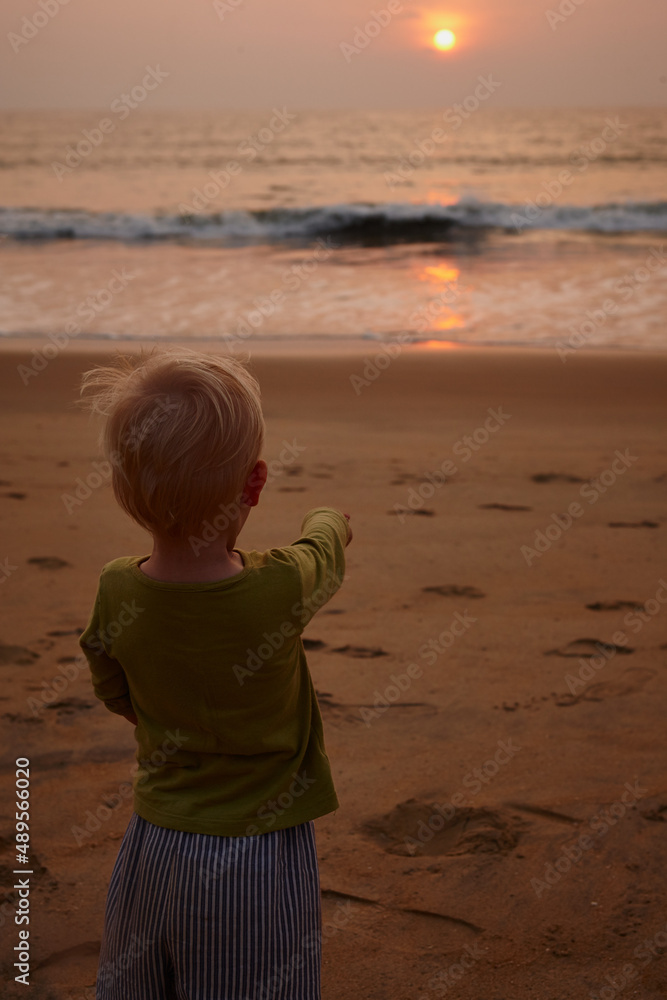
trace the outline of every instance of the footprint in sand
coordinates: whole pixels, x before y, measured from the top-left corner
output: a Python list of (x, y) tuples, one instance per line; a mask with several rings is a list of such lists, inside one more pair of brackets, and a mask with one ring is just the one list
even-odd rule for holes
[(394, 509), (386, 511), (389, 514), (399, 516), (423, 516), (430, 517), (435, 515), (435, 511), (433, 509), (423, 508), (414, 509), (410, 508), (401, 507), (397, 505)]
[(644, 611), (644, 607), (642, 603), (638, 601), (618, 600), (607, 602), (597, 602), (586, 605), (586, 608), (593, 611), (618, 611), (623, 610)]
[(324, 648), (327, 644), (323, 641), (318, 639), (304, 638), (303, 637), (302, 641), (304, 649), (308, 649), (313, 650)]
[(587, 638), (574, 640), (564, 647), (545, 651), (543, 655), (548, 656), (552, 655), (556, 656), (577, 658), (582, 657), (592, 657), (601, 653), (629, 655), (634, 652), (634, 648), (626, 646), (619, 646), (612, 643), (606, 643), (600, 640)]
[(362, 896), (349, 892), (326, 888), (322, 888), (321, 895), (323, 899), (344, 900), (349, 900), (366, 905), (377, 906), (382, 906), (381, 901)]
[(644, 819), (655, 822), (667, 822), (667, 805), (657, 800), (650, 801), (645, 801), (640, 809), (640, 813)]
[(70, 564), (61, 558), (52, 556), (53, 557), (32, 557), (27, 560), (28, 563), (37, 566), (41, 569), (48, 570), (54, 570), (64, 568), (70, 566)]
[(659, 528), (659, 523), (657, 522), (646, 520), (639, 522), (609, 522), (608, 526), (612, 528)]
[(567, 814), (544, 807), (535, 806), (527, 803), (508, 802), (505, 804), (511, 808), (547, 819), (556, 822), (571, 825), (579, 825), (580, 820)]
[(539, 710), (543, 701), (549, 701), (548, 696), (545, 695), (541, 696), (535, 695), (530, 697), (527, 701), (522, 704), (518, 701), (510, 702), (503, 701), (500, 705), (493, 705), (494, 710), (502, 709), (507, 712), (513, 712), (519, 709), (530, 710), (534, 711)]
[(362, 832), (376, 840), (387, 853), (413, 857), (443, 855), (451, 856), (487, 853), (507, 853), (516, 847), (527, 824), (524, 820), (503, 810), (466, 807), (458, 808), (450, 819), (446, 819), (436, 804), (412, 798), (395, 806), (388, 814), (365, 822), (361, 828)]
[[(324, 692), (316, 689), (317, 700), (321, 709), (325, 713), (328, 720), (335, 723), (346, 722), (357, 724), (362, 720), (360, 709), (366, 708), (377, 712), (377, 705), (362, 705), (338, 702), (330, 692)], [(422, 702), (395, 702), (388, 706), (393, 712), (400, 711), (400, 715), (413, 714), (421, 716), (437, 714), (438, 710), (437, 706)]]
[(12, 491), (2, 494), (3, 497), (12, 499), (21, 500), (26, 499), (27, 495), (26, 493)]
[(286, 475), (292, 477), (299, 476), (304, 472), (304, 467), (300, 465), (296, 465), (294, 466), (288, 467), (284, 470)]
[(388, 652), (379, 647), (367, 647), (347, 644), (340, 647), (336, 647), (332, 651), (337, 653), (341, 653), (347, 656), (357, 658), (374, 658), (389, 655)]
[(17, 665), (31, 665), (40, 655), (24, 647), (11, 645), (0, 645), (0, 665), (16, 664)]
[(581, 699), (595, 701), (602, 701), (609, 697), (622, 697), (640, 692), (655, 675), (655, 671), (644, 668), (627, 668), (618, 679), (600, 682), (592, 684), (581, 693)]
[(533, 475), (531, 478), (533, 482), (540, 483), (563, 482), (570, 483), (581, 483), (586, 482), (586, 480), (575, 475), (559, 473), (540, 473)]
[[(383, 925), (370, 934), (374, 938), (387, 932), (387, 918), (393, 914), (397, 915), (404, 914), (427, 918), (426, 925), (433, 919), (451, 924), (458, 930), (471, 931), (475, 934), (484, 933), (484, 928), (464, 919), (435, 911), (414, 907), (389, 904), (381, 899), (375, 899), (350, 892), (323, 887), (321, 894), (323, 902), (333, 901), (340, 905), (340, 901), (345, 901), (346, 907), (359, 906), (359, 916), (363, 919), (364, 911), (380, 911)], [(413, 955), (418, 947), (423, 949), (425, 925), (421, 921), (417, 921), (417, 927), (411, 919), (406, 925), (399, 930), (400, 940), (405, 944), (413, 933), (418, 937), (413, 946), (407, 949)], [(437, 947), (442, 947), (441, 930), (438, 931)], [(432, 865), (428, 870), (434, 870)]]
[[(409, 482), (414, 482), (423, 483), (428, 478), (426, 474), (420, 476), (416, 474), (404, 472), (398, 472), (390, 482), (390, 485), (404, 485)], [(439, 485), (443, 485), (447, 478), (443, 478), (440, 482), (439, 480)]]
[(528, 506), (497, 503), (488, 503), (486, 504), (477, 505), (481, 509), (495, 509), (507, 511), (530, 511), (533, 509)]
[(307, 487), (303, 486), (292, 487), (284, 486), (278, 488), (278, 491), (283, 492), (294, 493), (303, 492), (307, 491)]
[(548, 925), (546, 930), (542, 935), (542, 940), (545, 951), (550, 953), (553, 957), (566, 957), (572, 955), (572, 950), (571, 945), (576, 945), (578, 939), (567, 930), (563, 930), (562, 926), (557, 924)]
[(316, 689), (316, 697), (321, 711), (328, 723), (337, 724), (347, 719), (349, 715), (348, 710), (350, 706), (336, 700), (330, 692), (324, 692)]
[(81, 634), (85, 629), (77, 627), (76, 628), (65, 630), (56, 630), (50, 631), (46, 634), (51, 637), (58, 637), (77, 636)]
[(473, 586), (447, 585), (434, 585), (421, 588), (423, 592), (431, 593), (435, 593), (442, 596), (449, 596), (469, 598), (482, 598), (486, 596), (484, 592)]
[(656, 672), (645, 668), (628, 668), (617, 678), (592, 684), (576, 695), (567, 693), (555, 696), (555, 704), (559, 707), (569, 707), (584, 701), (600, 702), (612, 697), (624, 697), (640, 692), (654, 676)]
[(70, 697), (47, 705), (46, 710), (55, 710), (58, 716), (65, 715), (72, 715), (77, 712), (91, 709), (95, 707), (95, 703), (76, 697)]
[(5, 721), (11, 724), (21, 723), (26, 724), (43, 724), (43, 719), (33, 716), (23, 715), (19, 713), (4, 713), (0, 718)]
[[(41, 861), (39, 856), (30, 851), (30, 867), (32, 874), (32, 882), (35, 886), (39, 885), (40, 890), (50, 894), (58, 887), (58, 881)], [(16, 875), (10, 866), (0, 865), (0, 893), (11, 900), (16, 899), (15, 885), (16, 881)]]

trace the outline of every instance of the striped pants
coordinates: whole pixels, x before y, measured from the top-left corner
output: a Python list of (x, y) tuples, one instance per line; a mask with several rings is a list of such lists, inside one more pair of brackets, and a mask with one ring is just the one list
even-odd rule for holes
[(119, 851), (109, 886), (96, 993), (97, 1000), (320, 1000), (321, 930), (319, 878), (313, 822), (251, 837), (227, 837), (188, 833), (157, 827), (133, 813)]

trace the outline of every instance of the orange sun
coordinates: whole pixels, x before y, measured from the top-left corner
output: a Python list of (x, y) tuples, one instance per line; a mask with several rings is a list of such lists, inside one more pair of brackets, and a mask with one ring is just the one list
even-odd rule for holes
[(450, 29), (441, 29), (434, 34), (433, 43), (438, 50), (443, 51), (451, 50), (456, 45), (456, 36)]

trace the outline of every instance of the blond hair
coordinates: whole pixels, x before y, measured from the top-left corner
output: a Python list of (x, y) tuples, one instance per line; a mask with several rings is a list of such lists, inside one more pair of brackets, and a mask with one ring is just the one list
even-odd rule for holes
[(258, 383), (242, 363), (228, 356), (208, 355), (182, 349), (156, 350), (138, 357), (118, 357), (114, 364), (95, 368), (83, 374), (81, 394), (93, 411), (106, 417), (102, 440), (105, 452), (112, 467), (112, 487), (118, 503), (133, 519), (151, 533), (183, 538), (201, 530), (202, 523), (223, 504), (239, 504), (245, 484), (260, 455), (265, 431)]

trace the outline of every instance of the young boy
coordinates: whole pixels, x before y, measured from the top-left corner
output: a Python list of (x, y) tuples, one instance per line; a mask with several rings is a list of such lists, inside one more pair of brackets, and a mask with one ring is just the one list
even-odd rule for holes
[(92, 396), (92, 408), (106, 416), (105, 445), (117, 502), (154, 538), (151, 556), (121, 557), (104, 566), (90, 622), (79, 640), (90, 664), (95, 693), (109, 709), (135, 724), (138, 766), (134, 783), (134, 808), (110, 881), (97, 985), (97, 1000), (313, 1000), (320, 997), (321, 934), (319, 881), (313, 820), (338, 808), (323, 739), (322, 722), (301, 638), (305, 625), (343, 583), (346, 546), (351, 539), (348, 516), (326, 506), (308, 511), (300, 537), (291, 545), (260, 552), (235, 548), (237, 538), (267, 479), (267, 465), (260, 459), (264, 429), (258, 385), (243, 365), (233, 359), (175, 350), (96, 369), (84, 375), (83, 392)]

